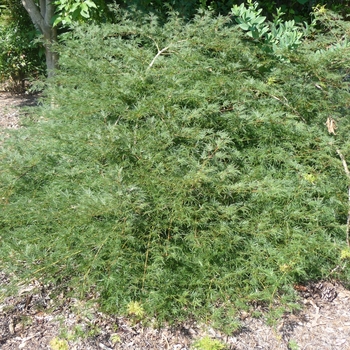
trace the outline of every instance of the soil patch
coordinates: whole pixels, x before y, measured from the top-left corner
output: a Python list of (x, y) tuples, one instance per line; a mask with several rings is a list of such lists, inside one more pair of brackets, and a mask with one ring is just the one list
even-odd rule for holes
[(35, 106), (37, 103), (37, 95), (25, 94), (12, 94), (8, 92), (0, 92), (0, 128), (4, 129), (5, 128), (19, 128), (19, 123), (20, 107), (26, 107)]

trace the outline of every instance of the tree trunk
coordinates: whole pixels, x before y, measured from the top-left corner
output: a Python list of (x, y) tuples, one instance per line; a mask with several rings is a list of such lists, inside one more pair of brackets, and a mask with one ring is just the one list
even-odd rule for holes
[(48, 78), (53, 76), (55, 71), (58, 67), (58, 53), (53, 49), (52, 45), (57, 42), (57, 32), (56, 28), (51, 28), (50, 35), (47, 39), (45, 34), (44, 37), (45, 40), (44, 45), (45, 48), (46, 64)]
[(58, 54), (50, 49), (49, 45), (45, 45), (46, 64), (47, 71), (47, 75), (48, 77), (52, 77), (54, 74), (58, 66)]
[(40, 31), (44, 37), (44, 43), (46, 59), (47, 73), (48, 77), (52, 77), (56, 68), (58, 67), (58, 54), (54, 50), (53, 46), (57, 41), (57, 29), (52, 26), (52, 20), (54, 15), (55, 9), (55, 5), (53, 4), (53, 0), (39, 0), (39, 6), (35, 4), (34, 0), (21, 0), (24, 7), (28, 13), (31, 19), (34, 24)]

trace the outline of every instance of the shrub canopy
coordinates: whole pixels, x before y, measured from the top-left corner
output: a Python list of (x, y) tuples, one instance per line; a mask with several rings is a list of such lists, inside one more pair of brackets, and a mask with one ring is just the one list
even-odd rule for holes
[[(102, 307), (112, 312), (120, 312), (130, 301), (140, 301), (149, 315), (155, 315), (160, 319), (176, 320), (189, 316), (215, 315), (223, 325), (230, 310), (253, 301), (273, 301), (277, 296), (282, 304), (293, 299), (293, 284), (312, 279), (347, 276), (347, 268), (332, 271), (340, 262), (340, 251), (345, 248), (345, 228), (347, 216), (347, 180), (336, 150), (340, 149), (345, 158), (350, 154), (349, 131), (349, 86), (346, 78), (350, 68), (349, 49), (345, 47), (330, 48), (320, 40), (305, 41), (297, 51), (287, 51), (277, 58), (264, 52), (257, 43), (243, 36), (242, 32), (225, 17), (212, 17), (204, 12), (186, 25), (175, 15), (161, 28), (154, 17), (121, 17), (117, 24), (76, 28), (60, 49), (60, 71), (48, 84), (42, 104), (23, 129), (13, 132), (1, 150), (0, 190), (1, 264), (20, 278), (38, 278), (72, 286), (77, 291), (98, 290)], [(336, 135), (329, 134), (325, 124), (330, 117), (337, 125)]]

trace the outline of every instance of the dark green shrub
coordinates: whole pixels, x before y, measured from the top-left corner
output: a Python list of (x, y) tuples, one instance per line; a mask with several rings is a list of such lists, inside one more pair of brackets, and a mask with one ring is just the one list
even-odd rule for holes
[(40, 54), (40, 49), (38, 44), (35, 44), (34, 40), (37, 35), (35, 30), (24, 32), (21, 27), (15, 24), (0, 26), (0, 81), (9, 83), (9, 87), (13, 90), (18, 91), (23, 91), (25, 88), (25, 80), (31, 77), (40, 75), (43, 71), (43, 60)]
[[(345, 157), (349, 156), (349, 86), (342, 80), (349, 69), (349, 51), (344, 47), (316, 52), (307, 42), (281, 62), (266, 54), (254, 43), (242, 39), (240, 30), (226, 18), (201, 15), (187, 25), (174, 16), (164, 27), (158, 26), (156, 17), (141, 17), (143, 22), (137, 23), (126, 17), (120, 18), (117, 25), (92, 26), (76, 29), (61, 48), (61, 69), (48, 86), (42, 108), (32, 118), (27, 127), (14, 132), (1, 151), (0, 188), (1, 265), (23, 279), (37, 278), (71, 286), (76, 293), (93, 289), (99, 291), (101, 306), (112, 312), (122, 312), (131, 301), (140, 302), (147, 315), (174, 321), (190, 315), (216, 317), (223, 325), (234, 308), (253, 301), (271, 302), (277, 297), (283, 305), (294, 298), (292, 285), (311, 279), (327, 278), (339, 263), (341, 250), (345, 247), (345, 227), (347, 215), (347, 180), (335, 149), (340, 148)], [(338, 125), (337, 136), (329, 135), (325, 123), (330, 115)], [(332, 277), (348, 277), (348, 269), (336, 269)]]
[[(161, 0), (157, 0), (153, 1), (149, 0), (119, 0), (116, 2), (122, 6), (134, 7), (146, 13), (152, 12), (162, 17), (167, 15), (169, 8), (179, 13), (182, 18), (192, 18), (199, 9), (205, 10), (209, 9), (213, 10), (217, 14), (228, 15), (234, 5), (248, 4), (248, 0), (187, 0), (174, 0), (165, 2)], [(282, 12), (286, 14), (286, 20), (292, 20), (299, 22), (310, 21), (310, 14), (315, 6), (324, 6), (328, 9), (338, 12), (345, 20), (350, 11), (349, 0), (265, 0), (263, 1), (258, 1), (259, 5), (263, 10), (263, 14), (271, 21), (272, 21), (277, 8), (281, 8)]]
[(17, 91), (23, 91), (25, 80), (31, 77), (40, 75), (44, 70), (44, 56), (40, 44), (35, 42), (39, 34), (32, 24), (28, 15), (19, 1), (6, 1), (6, 15), (0, 25), (0, 82), (8, 82), (11, 89)]

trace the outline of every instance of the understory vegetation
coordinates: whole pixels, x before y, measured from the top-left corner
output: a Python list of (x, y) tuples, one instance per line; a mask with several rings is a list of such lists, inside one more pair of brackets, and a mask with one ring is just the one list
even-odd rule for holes
[(260, 39), (250, 36), (229, 16), (213, 17), (210, 13), (200, 12), (191, 22), (185, 23), (174, 15), (161, 27), (156, 17), (118, 12), (116, 24), (79, 26), (66, 35), (64, 44), (60, 46), (60, 68), (55, 77), (46, 82), (41, 105), (25, 121), (23, 128), (11, 132), (11, 137), (2, 141), (0, 176), (1, 269), (12, 272), (20, 282), (36, 279), (68, 287), (75, 296), (83, 297), (90, 292), (98, 293), (101, 309), (115, 313), (130, 313), (130, 305), (138, 306), (134, 314), (135, 320), (155, 317), (159, 321), (178, 321), (190, 317), (212, 321), (227, 332), (237, 327), (236, 312), (255, 303), (266, 303), (272, 307), (292, 308), (296, 297), (293, 285), (319, 279), (348, 279), (346, 228), (348, 212), (348, 180), (337, 150), (350, 162), (349, 119), (350, 96), (349, 92), (350, 52), (343, 35), (349, 35), (349, 25), (342, 20), (330, 21), (336, 15), (322, 10), (318, 15), (318, 26), (292, 48), (280, 48), (278, 54), (267, 49)]
[(0, 83), (6, 83), (12, 92), (24, 92), (25, 88), (25, 83), (29, 78), (33, 79), (44, 73), (44, 64), (43, 60), (44, 54), (37, 39), (38, 33), (20, 2), (14, 1), (0, 1)]

